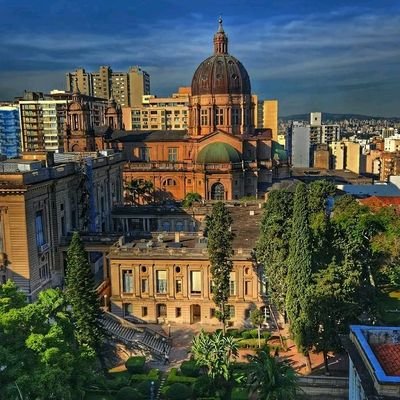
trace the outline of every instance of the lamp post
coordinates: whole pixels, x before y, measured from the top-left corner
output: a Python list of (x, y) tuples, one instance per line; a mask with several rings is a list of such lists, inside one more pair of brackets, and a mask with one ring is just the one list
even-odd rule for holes
[(150, 400), (154, 400), (154, 381), (151, 381), (150, 394)]
[(105, 311), (108, 311), (108, 307), (107, 298), (108, 298), (107, 294), (104, 294), (104, 305)]

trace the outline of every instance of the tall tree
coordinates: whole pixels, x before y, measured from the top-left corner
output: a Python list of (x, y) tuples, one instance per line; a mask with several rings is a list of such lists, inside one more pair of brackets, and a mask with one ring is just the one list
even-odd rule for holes
[(307, 186), (303, 183), (299, 183), (296, 188), (294, 199), (293, 212), (292, 228), (289, 247), (288, 270), (288, 286), (286, 300), (286, 308), (292, 334), (295, 342), (299, 350), (303, 353), (306, 358), (307, 368), (311, 371), (311, 364), (309, 355), (309, 351), (312, 346), (312, 326), (310, 318), (310, 300), (311, 296), (310, 289), (312, 281), (312, 259), (311, 234), (309, 224), (308, 195)]
[(232, 369), (233, 361), (238, 357), (238, 348), (236, 342), (232, 337), (223, 335), (221, 332), (211, 334), (201, 331), (199, 335), (194, 338), (192, 343), (191, 352), (197, 364), (202, 367), (206, 368), (208, 376), (214, 381), (216, 385), (221, 387), (224, 389), (222, 395), (224, 399), (230, 400), (234, 382), (233, 370)]
[(254, 355), (249, 357), (251, 368), (249, 369), (248, 382), (250, 389), (250, 393), (257, 396), (258, 399), (267, 400), (292, 400), (296, 399), (296, 391), (298, 387), (297, 378), (293, 369), (287, 362), (281, 361), (277, 358), (271, 356), (267, 351), (261, 351)]
[(322, 267), (325, 268), (327, 264), (329, 264), (333, 256), (331, 242), (332, 244), (332, 231), (330, 221), (330, 209), (328, 205), (328, 201), (335, 193), (336, 188), (332, 183), (325, 180), (318, 180), (308, 184), (308, 197), (309, 221), (311, 232), (313, 267), (315, 271)]
[(218, 202), (213, 205), (211, 214), (206, 219), (206, 228), (205, 233), (208, 239), (207, 246), (210, 263), (210, 269), (212, 277), (212, 286), (213, 300), (217, 307), (216, 314), (217, 318), (222, 322), (225, 333), (226, 323), (230, 316), (228, 304), (229, 294), (230, 274), (232, 270), (232, 266), (231, 257), (233, 252), (232, 247), (232, 243), (234, 236), (233, 232), (231, 231), (232, 217), (222, 202)]
[(82, 345), (87, 346), (89, 351), (95, 351), (100, 349), (104, 335), (104, 331), (100, 322), (101, 316), (101, 312), (100, 303), (95, 288), (93, 275), (83, 243), (78, 232), (74, 232), (67, 254), (66, 291), (66, 298), (68, 303), (71, 307), (72, 315), (75, 326), (75, 332), (78, 342)]
[(1, 382), (0, 399), (30, 398), (47, 400), (52, 399), (71, 400), (77, 398), (82, 398), (83, 388), (89, 377), (94, 374), (94, 359), (78, 344), (73, 332), (74, 326), (64, 298), (64, 294), (60, 290), (49, 289), (40, 293), (38, 300), (30, 305), (20, 301), (22, 293), (13, 290), (12, 285), (7, 283), (8, 290), (0, 290), (0, 302), (14, 303), (14, 308), (7, 309), (0, 313), (0, 378)]
[(261, 223), (260, 236), (257, 242), (256, 250), (257, 262), (264, 266), (264, 270), (268, 293), (271, 303), (275, 305), (281, 313), (285, 313), (285, 307), (287, 287), (287, 262), (289, 251), (289, 240), (291, 232), (291, 224), (293, 204), (293, 193), (283, 190), (274, 190), (269, 195), (264, 207), (263, 217)]

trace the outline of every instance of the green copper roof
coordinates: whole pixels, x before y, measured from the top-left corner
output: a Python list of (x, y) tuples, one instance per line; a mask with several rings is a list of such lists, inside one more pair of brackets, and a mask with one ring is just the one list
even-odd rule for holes
[(287, 151), (283, 148), (285, 147), (276, 142), (273, 142), (272, 147), (272, 153), (273, 159), (277, 160), (284, 162), (288, 160)]
[(226, 143), (216, 142), (208, 145), (202, 149), (199, 153), (197, 157), (197, 163), (203, 164), (216, 163), (236, 163), (241, 162), (241, 156), (239, 152), (233, 147)]

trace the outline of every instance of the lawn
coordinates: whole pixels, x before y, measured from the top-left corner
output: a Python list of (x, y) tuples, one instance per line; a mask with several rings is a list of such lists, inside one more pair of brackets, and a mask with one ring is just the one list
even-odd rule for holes
[(393, 288), (387, 288), (382, 290), (377, 299), (379, 316), (382, 321), (385, 325), (392, 325), (396, 326), (400, 325), (400, 289), (393, 290)]

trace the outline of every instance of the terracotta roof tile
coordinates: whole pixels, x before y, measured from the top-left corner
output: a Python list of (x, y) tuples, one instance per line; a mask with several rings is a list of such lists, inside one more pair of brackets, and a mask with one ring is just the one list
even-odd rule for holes
[(379, 362), (387, 375), (392, 376), (400, 376), (400, 343), (396, 344), (388, 343), (383, 344), (375, 344), (371, 345), (372, 348)]

